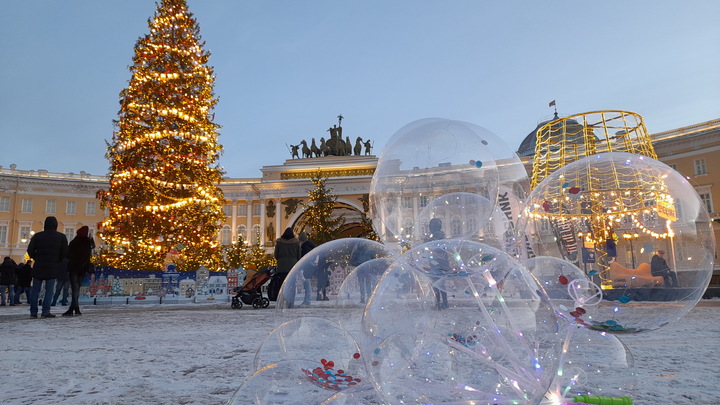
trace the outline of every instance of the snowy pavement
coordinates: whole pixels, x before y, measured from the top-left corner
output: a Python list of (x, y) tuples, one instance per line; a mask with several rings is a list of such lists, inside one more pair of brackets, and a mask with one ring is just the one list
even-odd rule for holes
[[(53, 312), (59, 316), (52, 319), (30, 319), (28, 305), (0, 308), (0, 404), (222, 404), (227, 402), (242, 383), (253, 371), (253, 359), (262, 341), (276, 325), (274, 303), (268, 308), (231, 310), (229, 302), (210, 303), (82, 306), (83, 316), (70, 318), (60, 317), (66, 307), (54, 307)], [(720, 300), (703, 300), (687, 316), (654, 332), (619, 337), (629, 347), (634, 359), (638, 382), (633, 398), (635, 404), (720, 404)], [(314, 303), (310, 308), (296, 309), (297, 316), (319, 317), (339, 321), (330, 303)]]

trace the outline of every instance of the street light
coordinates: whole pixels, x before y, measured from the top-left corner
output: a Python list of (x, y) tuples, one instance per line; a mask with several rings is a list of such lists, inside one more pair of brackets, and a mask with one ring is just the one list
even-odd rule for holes
[(629, 233), (625, 233), (623, 234), (623, 238), (629, 241), (631, 249), (631, 254), (632, 268), (635, 269), (635, 263), (634, 250), (633, 241), (639, 237), (639, 233), (635, 232), (631, 234)]

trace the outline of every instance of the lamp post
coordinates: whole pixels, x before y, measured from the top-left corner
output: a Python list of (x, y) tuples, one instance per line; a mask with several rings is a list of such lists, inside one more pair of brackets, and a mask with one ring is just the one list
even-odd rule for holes
[(633, 241), (639, 237), (639, 234), (636, 232), (632, 233), (625, 233), (623, 234), (623, 238), (629, 241), (631, 249), (631, 254), (632, 268), (635, 269), (635, 263), (634, 250)]

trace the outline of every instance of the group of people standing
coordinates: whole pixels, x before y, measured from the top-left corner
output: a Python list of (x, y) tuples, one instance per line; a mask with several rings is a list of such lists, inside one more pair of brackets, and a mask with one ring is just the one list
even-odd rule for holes
[[(274, 277), (273, 288), (279, 289), (290, 271), (300, 259), (316, 247), (316, 246), (307, 236), (305, 232), (300, 233), (299, 238), (295, 236), (292, 228), (286, 228), (282, 236), (276, 240), (274, 255), (277, 261), (277, 269)], [(312, 297), (311, 279), (316, 277), (317, 283), (317, 301), (328, 301), (327, 293), (327, 289), (329, 282), (329, 272), (324, 262), (321, 266), (308, 266), (304, 269), (303, 274), (304, 279), (303, 284), (305, 293), (303, 305), (310, 305), (311, 295)], [(293, 289), (292, 300), (288, 300), (290, 306), (294, 300), (294, 291)], [(271, 293), (270, 295), (278, 296)]]
[(24, 292), (27, 301), (29, 304), (30, 292), (30, 288), (32, 280), (31, 269), (31, 262), (17, 264), (11, 257), (5, 257), (2, 263), (0, 263), (0, 288), (1, 306), (14, 306), (20, 303), (20, 298)]
[[(84, 226), (77, 230), (76, 235), (69, 244), (66, 235), (58, 231), (58, 221), (53, 215), (45, 219), (43, 231), (36, 233), (29, 242), (27, 252), (31, 260), (19, 266), (11, 258), (6, 257), (0, 267), (0, 289), (2, 293), (2, 305), (5, 305), (5, 289), (8, 289), (8, 300), (11, 305), (20, 304), (20, 295), (24, 292), (30, 305), (30, 316), (38, 319), (38, 311), (43, 318), (53, 318), (56, 316), (50, 312), (51, 306), (55, 305), (61, 292), (65, 291), (61, 304), (67, 303), (67, 282), (71, 291), (71, 305), (63, 316), (81, 315), (78, 302), (79, 298), (80, 285), (91, 266), (91, 259), (94, 241), (89, 235), (89, 228)], [(38, 308), (41, 291), (43, 291), (42, 307)], [(55, 281), (59, 281), (57, 290)]]

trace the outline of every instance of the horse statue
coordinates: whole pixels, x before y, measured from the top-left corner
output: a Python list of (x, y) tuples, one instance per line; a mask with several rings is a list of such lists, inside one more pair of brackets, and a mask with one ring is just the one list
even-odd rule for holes
[(307, 145), (307, 142), (304, 140), (303, 139), (300, 143), (302, 144), (302, 152), (303, 158), (308, 158), (312, 157), (312, 153), (310, 149)]
[(329, 148), (326, 144), (325, 138), (321, 136), (320, 141), (320, 145), (319, 147), (321, 156), (325, 156), (329, 155)]
[(361, 154), (362, 152), (362, 139), (361, 137), (357, 137), (354, 147), (354, 155), (357, 156)]
[(345, 155), (347, 156), (351, 156), (353, 151), (352, 149), (353, 147), (349, 137), (347, 136), (346, 135), (345, 144)]
[(315, 157), (319, 157), (321, 156), (321, 152), (319, 148), (317, 146), (315, 140), (315, 138), (312, 138), (310, 149), (311, 150), (311, 154), (315, 156)]

